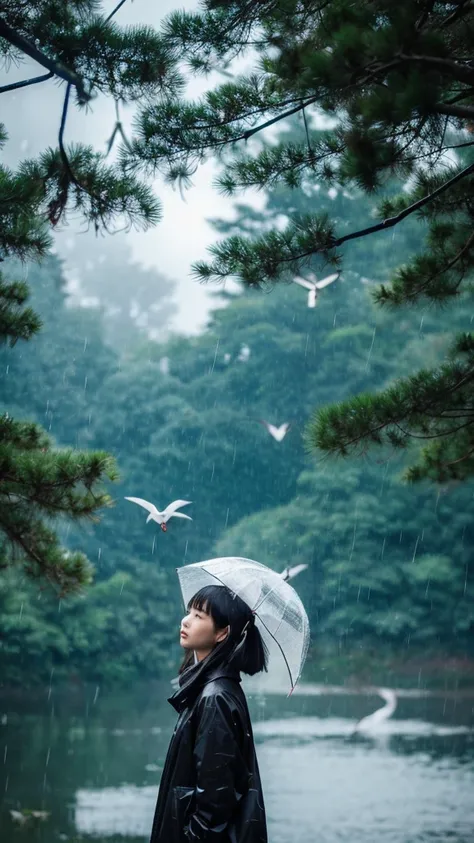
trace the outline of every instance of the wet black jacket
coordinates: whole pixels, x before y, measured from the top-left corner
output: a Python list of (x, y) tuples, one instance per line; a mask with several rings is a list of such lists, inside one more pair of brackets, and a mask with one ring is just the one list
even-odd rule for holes
[(184, 673), (181, 688), (168, 700), (180, 714), (169, 747), (162, 775), (150, 843), (263, 843), (267, 843), (266, 819), (260, 779), (247, 703), (240, 682), (240, 675), (229, 668), (215, 668), (205, 674), (196, 665)]

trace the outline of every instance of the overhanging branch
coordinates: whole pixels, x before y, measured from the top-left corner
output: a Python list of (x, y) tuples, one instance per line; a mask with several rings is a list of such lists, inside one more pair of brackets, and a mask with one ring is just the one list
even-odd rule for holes
[(435, 107), (438, 113), (460, 118), (473, 119), (474, 117), (474, 107), (443, 103), (438, 103)]
[[(474, 164), (471, 164), (446, 182), (430, 194), (417, 201), (393, 217), (386, 219), (381, 222), (367, 228), (353, 232), (338, 238), (334, 238), (329, 248), (336, 248), (348, 241), (366, 236), (393, 227), (410, 215), (420, 209), (464, 178), (474, 173)], [(297, 259), (308, 257), (318, 250), (312, 250), (297, 256)], [(282, 262), (295, 261), (294, 256), (283, 260)]]
[(29, 79), (21, 81), (0, 87), (0, 94), (13, 90), (19, 89), (25, 87), (43, 82), (53, 77), (54, 75), (53, 71), (51, 71), (46, 74)]
[(52, 73), (61, 78), (76, 88), (80, 101), (84, 103), (91, 99), (91, 95), (86, 91), (83, 79), (72, 70), (68, 68), (60, 62), (52, 59), (36, 47), (36, 45), (18, 33), (3, 20), (0, 18), (0, 37), (4, 38), (15, 47)]

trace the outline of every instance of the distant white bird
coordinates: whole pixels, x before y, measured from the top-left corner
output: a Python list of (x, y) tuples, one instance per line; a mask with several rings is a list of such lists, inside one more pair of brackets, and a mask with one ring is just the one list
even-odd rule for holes
[(247, 362), (249, 359), (251, 354), (251, 350), (249, 346), (246, 344), (242, 344), (238, 357), (237, 356), (238, 361), (243, 362)]
[(308, 308), (315, 308), (317, 298), (318, 290), (322, 289), (335, 281), (339, 278), (340, 273), (334, 273), (319, 281), (317, 280), (315, 275), (312, 273), (312, 280), (305, 279), (299, 276), (295, 276), (293, 279), (294, 283), (298, 284), (308, 290)]
[(168, 505), (163, 511), (159, 511), (155, 505), (143, 499), (134, 497), (125, 497), (125, 499), (139, 505), (149, 512), (146, 523), (153, 520), (159, 524), (163, 532), (167, 532), (167, 522), (172, 517), (176, 517), (191, 520), (193, 518), (183, 513), (175, 511), (185, 505), (193, 502), (182, 500), (176, 500)]
[(283, 440), (291, 426), (291, 423), (284, 423), (278, 427), (262, 419), (259, 419), (259, 422), (264, 425), (268, 432), (277, 442), (281, 442)]
[(288, 566), (281, 572), (281, 576), (286, 582), (292, 579), (300, 573), (308, 568), (308, 564), (299, 564), (292, 567)]
[(170, 370), (170, 362), (169, 357), (165, 356), (159, 359), (159, 366), (160, 372), (164, 374), (164, 375), (168, 375)]
[(392, 716), (397, 706), (397, 695), (393, 690), (384, 688), (377, 688), (377, 694), (386, 701), (386, 704), (372, 714), (361, 719), (356, 725), (354, 730), (354, 734), (360, 732), (376, 732), (382, 724)]

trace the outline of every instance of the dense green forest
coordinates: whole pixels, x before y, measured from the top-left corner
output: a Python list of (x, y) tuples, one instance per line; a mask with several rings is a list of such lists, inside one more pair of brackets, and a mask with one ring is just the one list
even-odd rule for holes
[[(307, 308), (305, 291), (293, 284), (267, 291), (216, 292), (226, 305), (215, 310), (206, 331), (199, 337), (172, 336), (160, 343), (126, 325), (128, 341), (123, 350), (105, 327), (102, 306), (82, 308), (72, 303), (64, 282), (66, 267), (53, 254), (40, 266), (30, 265), (31, 304), (45, 322), (42, 332), (30, 342), (0, 349), (1, 394), (4, 408), (15, 417), (38, 421), (59, 445), (107, 450), (117, 459), (121, 480), (110, 487), (117, 506), (104, 512), (101, 522), (86, 524), (80, 529), (60, 522), (57, 527), (66, 546), (84, 551), (95, 566), (95, 584), (81, 595), (59, 600), (12, 568), (0, 577), (0, 674), (7, 683), (26, 683), (58, 678), (101, 681), (156, 677), (175, 668), (178, 655), (176, 632), (181, 612), (175, 567), (215, 555), (246, 555), (280, 569), (289, 562), (309, 562), (309, 568), (296, 582), (309, 610), (314, 646), (428, 648), (445, 653), (469, 652), (474, 645), (473, 485), (411, 486), (401, 482), (402, 457), (389, 449), (352, 462), (308, 456), (303, 429), (312, 410), (362, 391), (380, 389), (394, 378), (443, 359), (452, 330), (467, 330), (473, 317), (464, 299), (448, 313), (430, 308), (388, 313), (373, 307), (368, 292), (375, 281), (384, 280), (401, 257), (415, 249), (423, 232), (411, 224), (373, 240), (347, 247), (342, 278), (322, 293), (314, 310)], [(240, 205), (233, 224), (215, 220), (218, 230), (258, 229), (314, 200), (314, 194), (277, 189), (270, 191), (262, 213)], [(192, 522), (171, 521), (166, 535), (153, 523), (145, 525), (146, 513), (123, 499), (125, 495), (141, 496), (161, 506), (178, 497), (192, 501)], [(317, 199), (323, 209), (331, 204), (344, 225), (371, 208), (364, 196), (319, 192)], [(293, 425), (281, 444), (269, 436), (259, 419)], [(106, 278), (112, 308), (114, 293), (106, 261), (97, 265), (96, 289)]]

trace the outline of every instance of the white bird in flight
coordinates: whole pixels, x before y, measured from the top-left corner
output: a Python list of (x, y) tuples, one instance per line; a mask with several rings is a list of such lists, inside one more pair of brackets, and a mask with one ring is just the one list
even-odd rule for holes
[(292, 567), (288, 566), (282, 571), (280, 575), (283, 580), (287, 582), (292, 579), (297, 575), (308, 568), (308, 564), (299, 564)]
[(264, 425), (268, 432), (277, 442), (281, 442), (283, 440), (291, 426), (291, 423), (284, 423), (278, 427), (262, 419), (259, 419), (260, 423)]
[(353, 734), (360, 732), (377, 732), (382, 724), (392, 716), (397, 706), (397, 695), (393, 690), (385, 688), (377, 688), (377, 693), (381, 698), (385, 700), (386, 704), (370, 715), (363, 718), (356, 724)]
[(339, 278), (340, 274), (339, 272), (330, 275), (319, 281), (317, 281), (316, 276), (312, 274), (312, 280), (305, 279), (299, 276), (295, 276), (293, 279), (294, 283), (298, 284), (308, 290), (308, 308), (315, 308), (317, 298), (318, 290), (322, 289), (335, 281)]
[(192, 520), (191, 516), (175, 511), (180, 508), (193, 502), (182, 500), (176, 500), (168, 505), (163, 511), (159, 511), (155, 505), (143, 499), (135, 497), (125, 497), (125, 499), (139, 505), (149, 512), (146, 523), (152, 520), (159, 524), (163, 532), (167, 532), (167, 522), (172, 517), (177, 517), (189, 520)]

